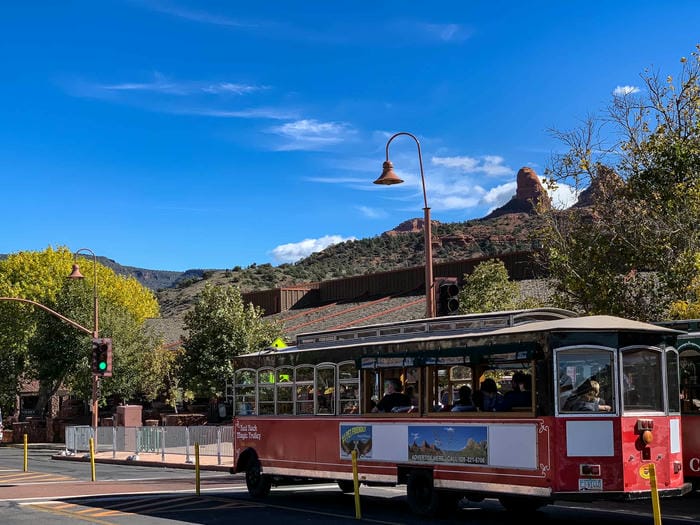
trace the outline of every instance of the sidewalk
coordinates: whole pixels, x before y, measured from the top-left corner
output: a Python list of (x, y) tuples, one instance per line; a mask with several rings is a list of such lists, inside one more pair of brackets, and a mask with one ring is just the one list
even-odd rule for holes
[[(196, 469), (196, 459), (193, 451), (188, 458), (186, 454), (166, 453), (163, 460), (162, 452), (154, 453), (141, 453), (137, 454), (126, 452), (115, 452), (109, 451), (95, 453), (95, 463), (140, 465), (140, 466)], [(56, 443), (27, 443), (28, 450), (34, 449), (57, 450), (51, 457), (55, 460), (86, 462), (90, 461), (89, 453), (81, 453), (75, 454), (67, 453), (65, 445)], [(230, 472), (234, 462), (232, 457), (221, 456), (221, 465), (217, 456), (205, 455), (199, 455), (198, 462), (200, 470), (206, 470), (226, 472)], [(16, 444), (9, 445), (16, 448), (23, 448), (24, 444)]]
[[(186, 455), (170, 454), (165, 454), (165, 461), (160, 453), (142, 453), (136, 454), (125, 452), (118, 452), (114, 454), (111, 452), (101, 452), (95, 454), (95, 463), (140, 465), (141, 466), (195, 469), (196, 465), (196, 457), (191, 453), (188, 463)], [(221, 464), (218, 464), (218, 458), (215, 456), (199, 456), (199, 466), (200, 470), (210, 470), (215, 471), (230, 472), (233, 465), (232, 458), (221, 458)], [(75, 461), (90, 461), (89, 454), (81, 455), (73, 455), (55, 454), (51, 459)]]

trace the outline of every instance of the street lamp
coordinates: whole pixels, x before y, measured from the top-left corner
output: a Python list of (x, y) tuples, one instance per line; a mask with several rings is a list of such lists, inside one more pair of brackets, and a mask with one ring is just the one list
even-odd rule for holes
[(415, 141), (417, 145), (421, 179), (424, 199), (424, 222), (423, 226), (424, 232), (425, 258), (425, 291), (426, 317), (429, 318), (435, 317), (435, 303), (433, 278), (432, 243), (432, 230), (430, 214), (430, 209), (428, 205), (420, 144), (417, 138), (413, 134), (406, 132), (399, 132), (390, 137), (386, 145), (386, 160), (383, 164), (383, 170), (381, 176), (373, 183), (384, 185), (390, 185), (403, 183), (404, 181), (396, 175), (393, 169), (393, 165), (389, 159), (389, 145), (395, 138), (401, 135), (406, 135), (410, 137)]
[[(76, 261), (78, 255), (82, 252), (87, 252), (92, 255), (93, 261), (93, 297), (94, 307), (93, 328), (92, 337), (96, 340), (99, 336), (99, 309), (97, 279), (97, 259), (95, 253), (91, 250), (87, 248), (81, 248), (74, 253), (74, 261)], [(99, 381), (98, 374), (92, 373), (92, 396), (91, 400), (92, 412), (92, 426), (96, 431), (98, 424), (98, 401)], [(84, 277), (80, 271), (78, 263), (74, 262), (71, 273), (67, 278), (74, 279), (83, 279)]]

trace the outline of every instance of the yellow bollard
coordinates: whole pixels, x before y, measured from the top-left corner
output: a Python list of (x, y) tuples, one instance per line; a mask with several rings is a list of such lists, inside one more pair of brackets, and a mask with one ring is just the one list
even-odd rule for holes
[(353, 475), (354, 489), (355, 507), (355, 511), (356, 519), (361, 519), (360, 499), (359, 490), (359, 484), (357, 464), (357, 450), (352, 450), (352, 461)]
[(91, 481), (95, 481), (96, 480), (95, 469), (95, 457), (94, 440), (91, 436), (91, 438), (89, 438), (89, 448), (91, 468)]
[(194, 446), (195, 454), (195, 471), (196, 491), (196, 495), (199, 496), (200, 494), (200, 479), (199, 456), (199, 443), (195, 442)]
[(24, 472), (28, 472), (28, 435), (25, 433), (23, 436), (23, 470)]
[(654, 525), (661, 525), (661, 519), (659, 498), (655, 469), (655, 465), (651, 462), (648, 467), (649, 471), (649, 476), (651, 488), (652, 504), (653, 513), (654, 521)]

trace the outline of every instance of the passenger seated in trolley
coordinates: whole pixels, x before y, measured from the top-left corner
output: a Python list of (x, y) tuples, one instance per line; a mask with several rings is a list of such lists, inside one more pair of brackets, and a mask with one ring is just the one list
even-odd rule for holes
[(604, 400), (599, 397), (600, 387), (599, 382), (588, 378), (576, 389), (572, 395), (568, 397), (564, 406), (564, 411), (612, 411), (611, 405), (606, 405)]
[(521, 408), (526, 409), (532, 407), (532, 395), (531, 388), (532, 380), (531, 376), (523, 372), (519, 371), (514, 374), (512, 379), (513, 389), (507, 392), (504, 396), (503, 404), (506, 411), (514, 408)]
[(472, 392), (471, 388), (467, 385), (462, 385), (458, 391), (459, 398), (451, 410), (453, 412), (457, 412), (476, 411), (476, 408), (473, 403), (472, 398)]
[(402, 392), (402, 385), (399, 379), (391, 378), (384, 381), (385, 394), (375, 407), (372, 408), (372, 412), (391, 412), (395, 409), (404, 408), (404, 407), (411, 408), (411, 399)]
[(418, 406), (419, 402), (419, 398), (415, 391), (415, 387), (410, 385), (405, 388), (404, 394), (409, 398), (411, 407), (412, 406)]
[(498, 391), (497, 385), (494, 379), (490, 378), (486, 378), (481, 383), (480, 390), (475, 395), (476, 406), (481, 411), (485, 411), (489, 412), (496, 411), (500, 411), (505, 409), (502, 393)]

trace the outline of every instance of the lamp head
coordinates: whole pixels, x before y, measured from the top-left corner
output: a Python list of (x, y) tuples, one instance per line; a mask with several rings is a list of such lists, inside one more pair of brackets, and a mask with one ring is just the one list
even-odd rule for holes
[(374, 181), (374, 184), (387, 185), (399, 184), (405, 182), (397, 176), (393, 170), (393, 164), (388, 160), (383, 163), (383, 171), (381, 175), (378, 179)]
[(84, 277), (80, 271), (79, 269), (79, 265), (75, 263), (74, 263), (72, 267), (72, 271), (68, 278), (73, 279), (83, 279)]

